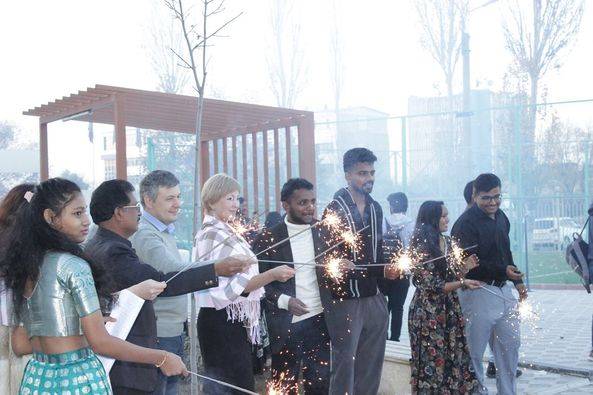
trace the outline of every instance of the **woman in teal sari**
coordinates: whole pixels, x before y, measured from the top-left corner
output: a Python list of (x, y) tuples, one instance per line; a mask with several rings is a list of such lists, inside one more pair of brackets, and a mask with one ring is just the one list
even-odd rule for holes
[(41, 183), (34, 192), (27, 192), (24, 197), (29, 202), (19, 209), (14, 223), (0, 238), (0, 272), (13, 294), (15, 313), (23, 325), (13, 332), (12, 344), (14, 352), (22, 355), (32, 353), (33, 357), (26, 367), (20, 389), (21, 394), (45, 393), (54, 394), (111, 394), (111, 389), (105, 372), (95, 353), (119, 360), (157, 365), (165, 375), (187, 374), (185, 366), (179, 357), (171, 353), (139, 347), (109, 335), (105, 328), (101, 308), (107, 310), (114, 300), (104, 270), (84, 255), (79, 245), (86, 237), (90, 223), (86, 210), (86, 203), (77, 185), (67, 180), (55, 178)]

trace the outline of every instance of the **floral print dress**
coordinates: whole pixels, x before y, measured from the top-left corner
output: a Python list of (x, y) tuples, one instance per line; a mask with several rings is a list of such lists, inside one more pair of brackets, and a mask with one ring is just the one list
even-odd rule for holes
[[(477, 391), (478, 385), (472, 366), (464, 331), (465, 322), (456, 291), (444, 293), (445, 282), (458, 280), (448, 268), (447, 260), (443, 258), (432, 262), (425, 263), (413, 269), (413, 280), (416, 290), (409, 309), (409, 332), (412, 358), (411, 373), (411, 385), (413, 394), (469, 394)], [(442, 253), (450, 248), (450, 241), (441, 236), (440, 251), (427, 249), (419, 252), (424, 253), (423, 262), (446, 254)]]

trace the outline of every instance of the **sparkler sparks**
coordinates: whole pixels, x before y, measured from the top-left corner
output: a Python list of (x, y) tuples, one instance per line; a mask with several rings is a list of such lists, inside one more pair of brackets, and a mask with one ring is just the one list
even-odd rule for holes
[(341, 223), (340, 219), (338, 215), (332, 212), (330, 212), (325, 215), (325, 217), (322, 222), (326, 226), (330, 229), (336, 231), (338, 231), (341, 227)]
[(354, 248), (358, 247), (357, 246), (358, 239), (357, 235), (352, 232), (348, 231), (342, 233), (342, 237), (348, 245), (349, 245)]
[(298, 389), (298, 383), (293, 386), (284, 384), (283, 386), (282, 381), (286, 380), (291, 381), (285, 377), (285, 372), (281, 372), (277, 380), (271, 380), (266, 383), (266, 393), (269, 395), (282, 395), (287, 394), (292, 392), (290, 391)]
[(519, 317), (522, 322), (535, 329), (539, 321), (540, 317), (537, 306), (535, 306), (526, 299), (518, 304), (517, 311)]
[(451, 255), (452, 253), (452, 258), (456, 261), (462, 263), (464, 259), (464, 249), (463, 249), (453, 240), (451, 240), (451, 244), (452, 250)]
[(345, 273), (342, 269), (343, 266), (340, 258), (333, 257), (328, 259), (325, 266), (327, 275), (332, 279), (337, 282), (339, 282), (343, 280)]
[(522, 320), (530, 320), (535, 319), (538, 317), (534, 310), (533, 306), (529, 303), (526, 301), (524, 301), (519, 303), (518, 310), (520, 316)]
[(397, 270), (405, 274), (410, 274), (413, 265), (413, 261), (409, 253), (407, 252), (403, 252), (403, 253), (398, 255), (393, 258), (393, 264)]

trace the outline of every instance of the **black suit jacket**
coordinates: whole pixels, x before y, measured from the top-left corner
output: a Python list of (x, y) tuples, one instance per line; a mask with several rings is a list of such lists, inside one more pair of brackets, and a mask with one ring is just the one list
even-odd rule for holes
[[(280, 352), (286, 340), (293, 316), (289, 311), (278, 308), (278, 297), (283, 294), (296, 298), (296, 289), (294, 277), (283, 283), (276, 281), (272, 282), (265, 286), (265, 295), (264, 306), (266, 313), (266, 318), (270, 339), (271, 349), (274, 354)], [(284, 221), (269, 229), (265, 229), (256, 239), (253, 244), (253, 252), (257, 253), (288, 237), (288, 230)], [(287, 241), (259, 256), (260, 260), (268, 260), (293, 262), (293, 256), (290, 241)], [(324, 310), (331, 302), (331, 295), (328, 288), (329, 284), (323, 273), (323, 268), (317, 266), (317, 282), (319, 286), (321, 300)], [(321, 241), (318, 227), (313, 227), (312, 232), (315, 255), (321, 253), (325, 246)], [(260, 272), (264, 272), (276, 266), (283, 265), (283, 263), (276, 264), (267, 262), (259, 262)], [(287, 266), (294, 267), (291, 263)]]
[[(140, 260), (128, 240), (100, 226), (96, 234), (85, 246), (85, 251), (91, 259), (104, 266), (119, 291), (146, 280), (165, 281), (178, 272), (164, 273), (160, 272)], [(110, 372), (110, 378), (112, 386), (130, 388), (142, 391), (154, 391), (158, 378), (156, 366), (129, 362), (116, 361)], [(213, 264), (190, 269), (171, 280), (159, 297), (176, 296), (213, 287), (218, 285), (218, 281)], [(157, 342), (156, 318), (152, 301), (145, 301), (134, 323), (126, 340), (137, 345), (150, 348), (156, 348)]]

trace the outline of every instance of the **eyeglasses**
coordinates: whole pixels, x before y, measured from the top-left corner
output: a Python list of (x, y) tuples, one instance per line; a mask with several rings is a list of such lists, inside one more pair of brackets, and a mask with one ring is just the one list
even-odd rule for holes
[(141, 208), (141, 203), (139, 202), (135, 205), (121, 206), (120, 208), (125, 210), (128, 209), (134, 209), (138, 212), (140, 212)]
[(496, 202), (500, 202), (502, 199), (502, 194), (498, 194), (493, 196), (485, 195), (479, 196), (479, 199), (483, 202), (491, 202), (495, 201)]

